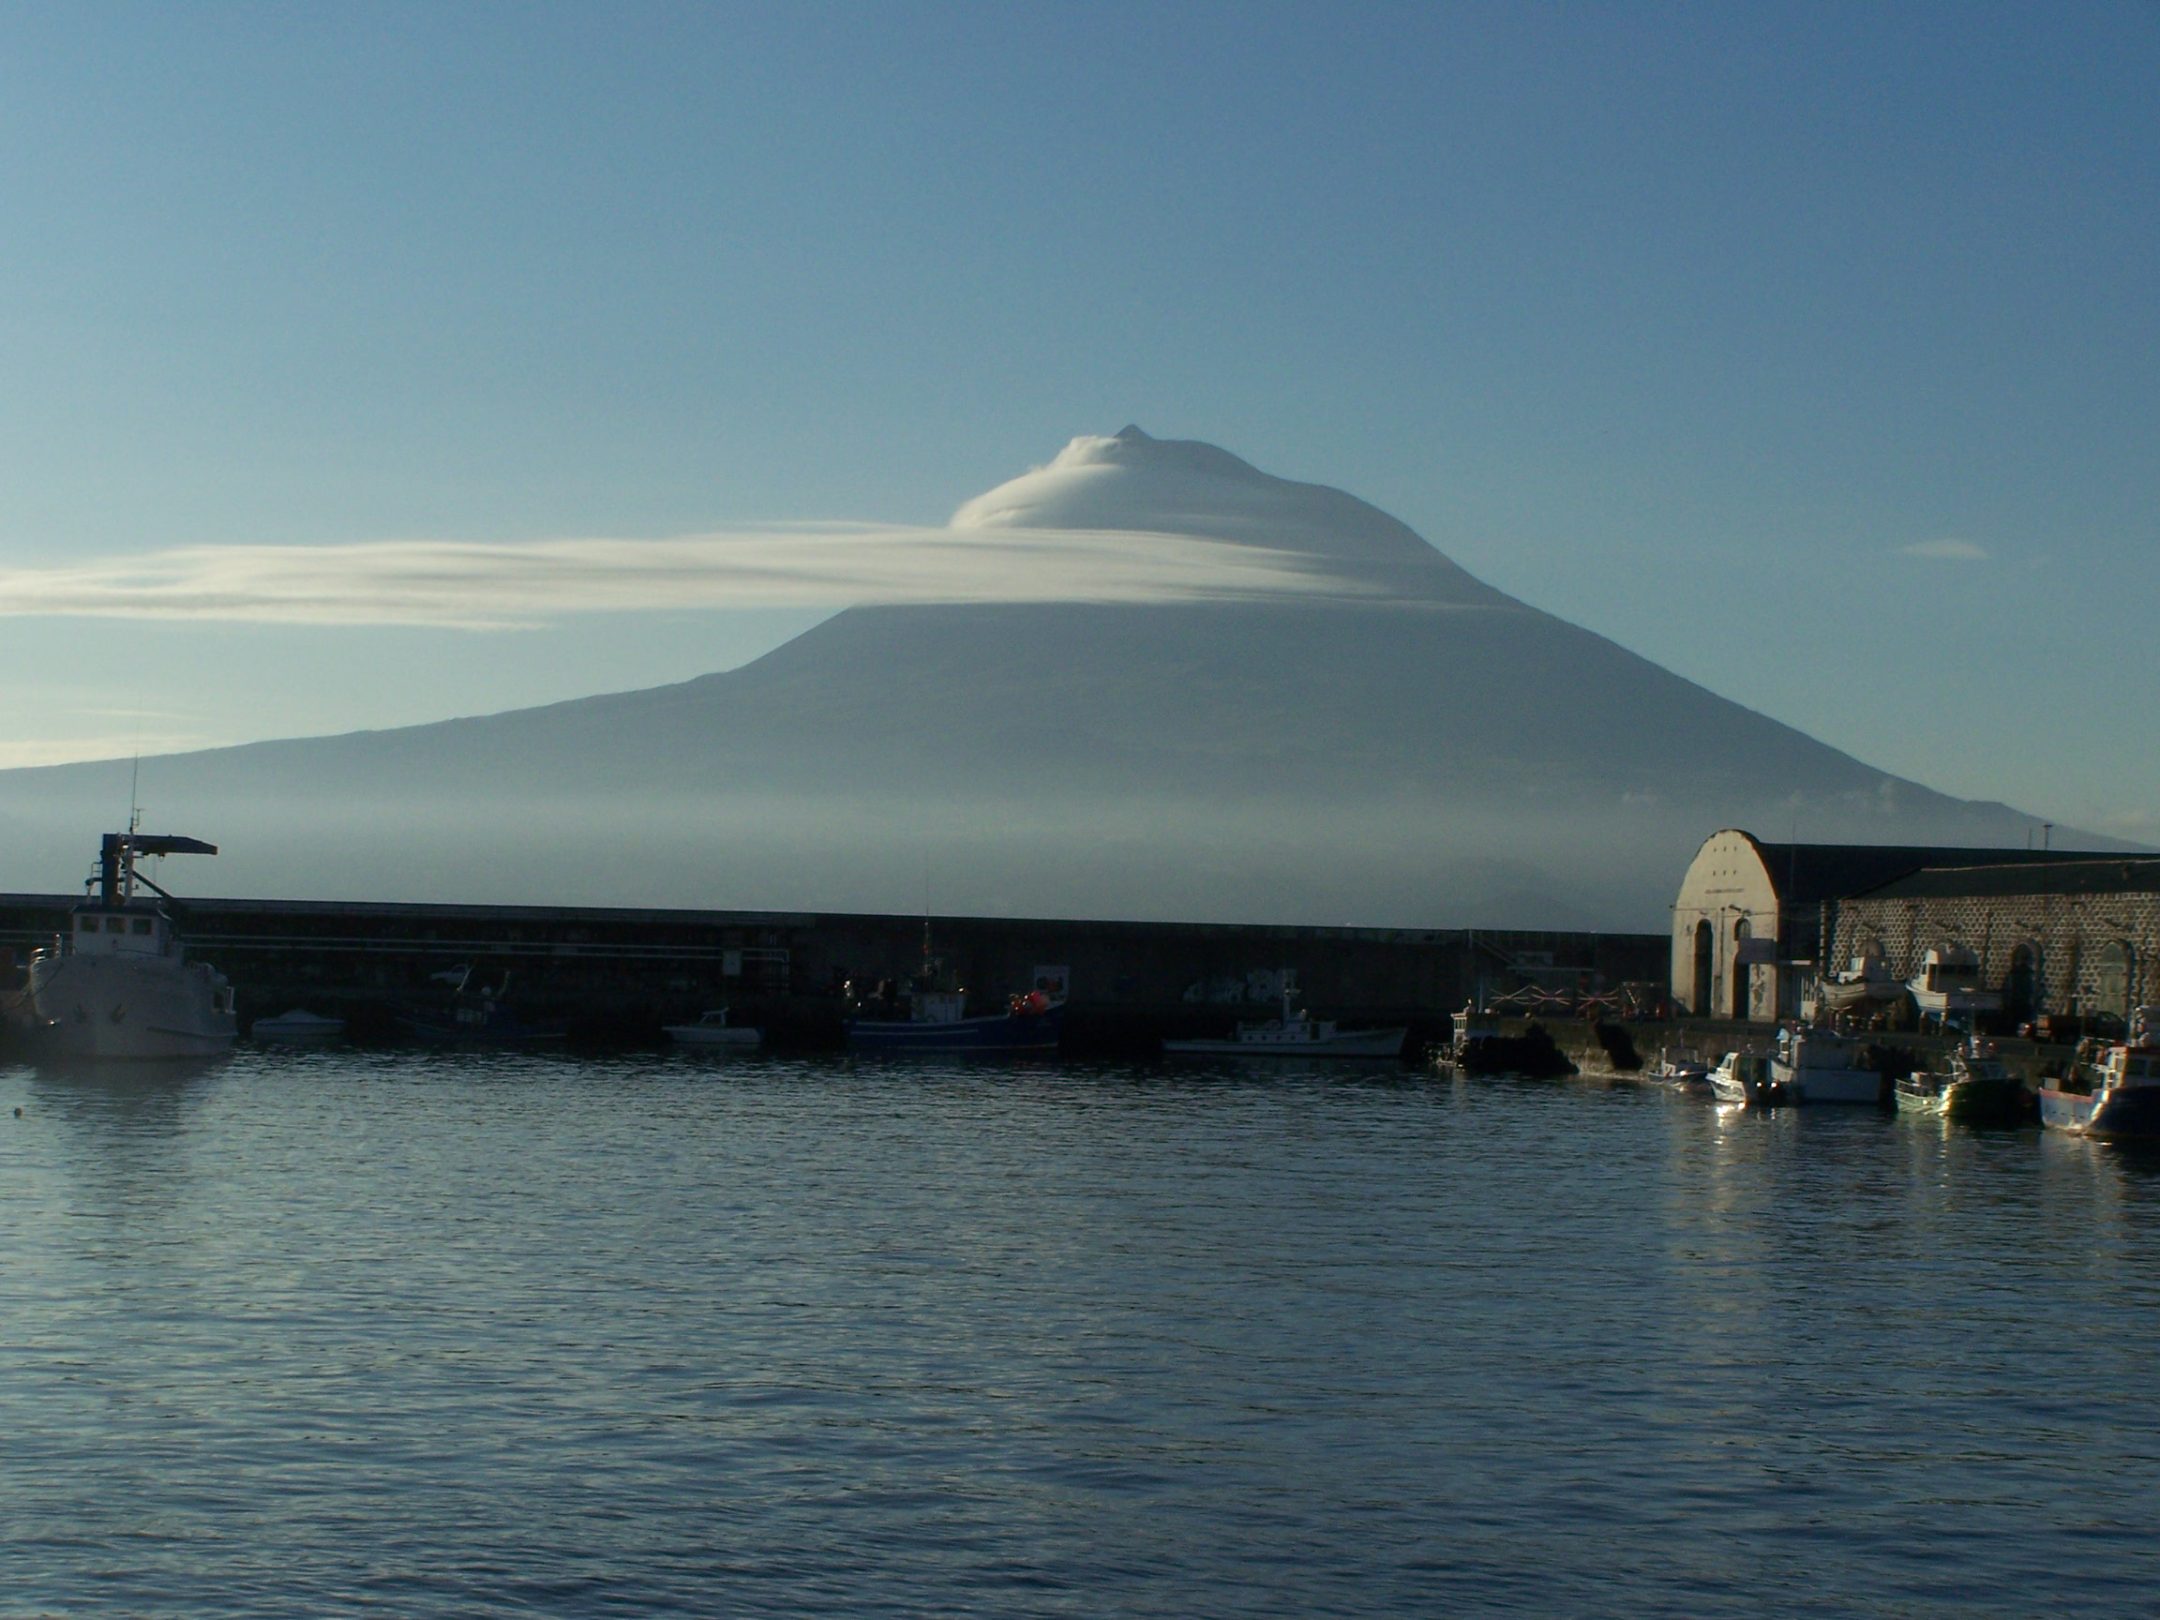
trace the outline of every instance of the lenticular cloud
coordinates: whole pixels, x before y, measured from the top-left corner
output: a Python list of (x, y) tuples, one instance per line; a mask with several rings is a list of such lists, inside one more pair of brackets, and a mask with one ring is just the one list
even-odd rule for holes
[(56, 616), (493, 630), (533, 628), (587, 613), (985, 603), (1156, 603), (1320, 599), (1472, 604), (1495, 598), (1402, 524), (1339, 490), (1270, 477), (1213, 445), (1154, 439), (1130, 427), (1114, 437), (1077, 437), (1050, 463), (964, 504), (946, 528), (862, 524), (770, 526), (655, 539), (589, 537), (490, 543), (435, 538), (331, 545), (197, 546), (65, 567), (0, 569), (0, 617)]
[(71, 568), (0, 570), (0, 616), (61, 616), (495, 629), (532, 628), (579, 613), (979, 602), (1161, 602), (1346, 594), (1358, 589), (1291, 553), (1260, 551), (1195, 536), (1039, 530), (970, 531), (856, 526), (716, 533), (656, 540), (579, 539), (483, 544), (421, 540), (326, 546), (197, 547)]

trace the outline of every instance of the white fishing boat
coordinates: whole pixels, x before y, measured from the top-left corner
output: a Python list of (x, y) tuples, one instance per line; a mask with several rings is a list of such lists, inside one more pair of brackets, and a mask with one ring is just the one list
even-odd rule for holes
[(1342, 1030), (1334, 1021), (1316, 1020), (1295, 1005), (1297, 990), (1292, 976), (1284, 974), (1280, 1010), (1275, 1018), (1239, 1022), (1230, 1038), (1165, 1040), (1163, 1051), (1178, 1055), (1274, 1056), (1348, 1058), (1399, 1058), (1408, 1034), (1407, 1026)]
[(1981, 966), (1977, 953), (1967, 947), (1943, 947), (1926, 950), (1919, 971), (1905, 983), (1923, 1020), (1966, 1020), (1974, 1013), (1999, 1011), (2002, 1004), (2001, 992), (1985, 988), (1980, 980)]
[(89, 894), (71, 913), (68, 935), (31, 957), (28, 981), (34, 1049), (59, 1058), (151, 1060), (216, 1056), (230, 1051), (238, 1032), (233, 990), (224, 976), (205, 963), (188, 960), (171, 917), (160, 901), (172, 898), (137, 869), (141, 858), (183, 853), (216, 854), (216, 846), (192, 838), (143, 834), (133, 831), (105, 834)]
[(342, 1038), (346, 1028), (345, 1019), (315, 1013), (303, 1008), (294, 1008), (282, 1014), (255, 1020), (249, 1027), (250, 1039), (260, 1043), (291, 1044), (325, 1043)]
[(1823, 1025), (1795, 1025), (1781, 1029), (1770, 1062), (1771, 1080), (1785, 1101), (1798, 1104), (1839, 1104), (1881, 1106), (1888, 1100), (1886, 1076), (1868, 1064), (1865, 1045), (1857, 1039)]
[(1829, 975), (1817, 985), (1814, 997), (1817, 1009), (1824, 1014), (1843, 1013), (1862, 1017), (1904, 997), (1908, 987), (1891, 976), (1888, 966), (1879, 954), (1870, 951), (1849, 959), (1848, 966)]
[(706, 1010), (695, 1023), (664, 1026), (665, 1032), (675, 1044), (688, 1046), (742, 1048), (755, 1047), (762, 1041), (762, 1032), (759, 1028), (731, 1023), (730, 1009), (723, 1007)]

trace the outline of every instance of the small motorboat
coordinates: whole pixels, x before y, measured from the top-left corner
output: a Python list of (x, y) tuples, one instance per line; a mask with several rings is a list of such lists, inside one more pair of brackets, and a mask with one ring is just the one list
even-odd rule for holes
[(759, 1028), (734, 1024), (730, 1020), (730, 1010), (725, 1006), (705, 1011), (695, 1023), (664, 1025), (665, 1032), (674, 1043), (685, 1046), (741, 1048), (758, 1046), (763, 1038)]
[(430, 1044), (504, 1046), (550, 1043), (567, 1039), (567, 1025), (559, 1020), (528, 1022), (508, 1001), (510, 978), (508, 973), (492, 988), (476, 984), (472, 968), (464, 967), (437, 978), (455, 978), (447, 1005), (406, 1007), (395, 1012), (396, 1020), (408, 1036)]
[(1757, 1108), (1775, 1106), (1795, 1100), (1773, 1076), (1771, 1059), (1767, 1053), (1737, 1050), (1726, 1053), (1718, 1066), (1709, 1073), (1708, 1084), (1720, 1103)]
[(1652, 1083), (1663, 1084), (1683, 1089), (1700, 1089), (1708, 1086), (1712, 1068), (1692, 1052), (1685, 1049), (1667, 1048), (1661, 1051), (1657, 1059), (1644, 1073), (1644, 1079)]
[(1172, 1055), (1208, 1055), (1366, 1058), (1399, 1058), (1408, 1035), (1407, 1026), (1342, 1030), (1333, 1020), (1316, 1020), (1295, 1005), (1297, 991), (1293, 976), (1286, 972), (1282, 979), (1280, 1012), (1275, 1018), (1239, 1022), (1230, 1038), (1165, 1040), (1163, 1050)]
[(323, 1043), (340, 1039), (345, 1032), (346, 1022), (341, 1018), (318, 1014), (303, 1008), (296, 1008), (279, 1015), (256, 1020), (249, 1028), (250, 1038), (257, 1042), (287, 1044)]

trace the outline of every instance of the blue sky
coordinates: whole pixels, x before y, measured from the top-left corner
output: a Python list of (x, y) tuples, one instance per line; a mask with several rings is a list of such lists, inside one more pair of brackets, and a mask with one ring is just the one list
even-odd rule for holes
[(0, 765), (416, 722), (682, 679), (752, 657), (836, 604), (760, 596), (540, 614), (527, 629), (238, 620), (205, 604), (155, 620), (98, 616), (53, 582), (193, 548), (665, 538), (763, 525), (939, 525), (966, 498), (1124, 423), (1222, 445), (1272, 473), (1342, 486), (1396, 515), (1482, 579), (1898, 774), (2070, 823), (2160, 840), (2160, 660), (2152, 650), (2160, 532), (2160, 8), (2124, 0), (2071, 5), (700, 5), (0, 6), (0, 631), (13, 699), (0, 719)]

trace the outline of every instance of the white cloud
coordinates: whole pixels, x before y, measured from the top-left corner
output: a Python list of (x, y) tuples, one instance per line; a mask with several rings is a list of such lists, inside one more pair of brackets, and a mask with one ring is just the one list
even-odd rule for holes
[(123, 733), (87, 733), (61, 737), (0, 738), (0, 771), (92, 761), (125, 760), (135, 755), (174, 753), (215, 746), (229, 740), (198, 731), (147, 730), (139, 727)]
[(1924, 559), (1955, 562), (1975, 562), (1987, 560), (1990, 554), (1985, 548), (1971, 541), (1945, 537), (1915, 542), (1899, 548), (1903, 554)]
[(984, 530), (857, 525), (743, 530), (655, 540), (583, 539), (490, 543), (419, 540), (312, 546), (203, 546), (64, 567), (0, 569), (0, 617), (61, 616), (353, 626), (410, 626), (483, 630), (533, 628), (571, 615), (689, 609), (826, 608), (872, 603), (1033, 602), (1064, 601), (1132, 603), (1370, 594), (1374, 588), (1327, 571), (1310, 556), (1192, 536), (1125, 531), (1007, 528)]

